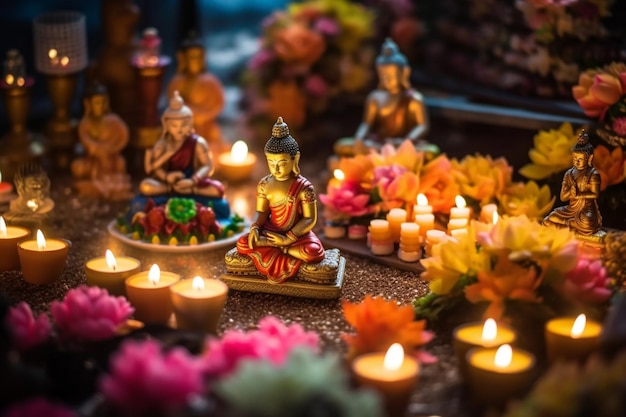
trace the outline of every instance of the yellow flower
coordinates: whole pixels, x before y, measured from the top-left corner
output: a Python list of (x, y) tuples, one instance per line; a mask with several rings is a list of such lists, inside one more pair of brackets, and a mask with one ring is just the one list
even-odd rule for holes
[(520, 174), (528, 178), (536, 180), (544, 179), (553, 174), (558, 173), (570, 167), (572, 163), (571, 150), (577, 141), (578, 132), (574, 132), (572, 125), (569, 123), (563, 123), (558, 130), (553, 129), (540, 131), (534, 136), (534, 147), (528, 152), (532, 163), (526, 165), (519, 170)]
[(530, 181), (526, 183), (520, 182), (511, 184), (502, 195), (498, 196), (502, 213), (512, 216), (516, 216), (525, 215), (532, 219), (541, 219), (550, 211), (554, 204), (557, 196), (551, 196), (550, 188), (546, 185), (540, 188), (535, 181)]
[(431, 292), (438, 295), (444, 295), (450, 292), (451, 290), (461, 277), (468, 274), (472, 275), (479, 271), (487, 270), (489, 265), (489, 257), (482, 252), (477, 252), (473, 236), (468, 236), (457, 239), (450, 239), (438, 244), (434, 245), (432, 251), (432, 256), (421, 261), (425, 271), (421, 274), (420, 278), (429, 282), (429, 287)]
[(593, 165), (599, 173), (601, 177), (601, 192), (609, 186), (622, 182), (626, 176), (626, 157), (621, 147), (617, 147), (611, 151), (606, 147), (602, 145), (595, 146), (594, 152)]
[(462, 194), (478, 201), (482, 204), (487, 204), (494, 198), (502, 193), (506, 187), (508, 187), (512, 180), (512, 168), (505, 159), (501, 157), (494, 160), (491, 156), (484, 156), (477, 154), (467, 156), (460, 161), (454, 158), (451, 162), (455, 179), (459, 186)]

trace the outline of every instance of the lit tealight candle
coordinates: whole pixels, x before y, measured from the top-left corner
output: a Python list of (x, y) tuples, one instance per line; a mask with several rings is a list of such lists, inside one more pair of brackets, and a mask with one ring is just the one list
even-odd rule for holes
[(468, 367), (467, 372), (467, 382), (472, 394), (472, 399), (480, 404), (497, 406), (505, 404), (509, 399), (522, 396), (531, 385), (535, 363), (535, 356), (528, 352), (520, 349), (513, 349), (508, 343), (496, 348), (474, 348), (468, 351), (466, 357)]
[(17, 246), (18, 242), (27, 238), (30, 233), (29, 230), (21, 227), (11, 226), (7, 226), (3, 217), (0, 215), (0, 271), (16, 270), (20, 268), (20, 264)]
[(577, 318), (556, 318), (547, 322), (545, 328), (545, 333), (548, 361), (554, 361), (560, 359), (573, 361), (586, 359), (598, 346), (602, 327), (600, 323), (587, 319), (584, 314), (580, 314)]
[(66, 241), (58, 239), (46, 239), (42, 231), (37, 229), (36, 239), (26, 240), (18, 243), (18, 253), (23, 276), (24, 280), (30, 283), (39, 285), (52, 283), (58, 279), (65, 268), (70, 244)]
[(226, 152), (219, 155), (218, 162), (218, 172), (226, 179), (232, 181), (241, 181), (250, 178), (252, 171), (257, 160), (256, 156), (248, 151), (248, 146), (244, 141), (240, 140), (234, 143), (230, 152)]
[(118, 296), (126, 296), (126, 289), (125, 282), (127, 278), (139, 272), (141, 264), (140, 260), (130, 257), (115, 257), (111, 250), (106, 250), (104, 257), (93, 258), (87, 262), (85, 266), (86, 280), (88, 285), (92, 286), (96, 286), (107, 289), (110, 294)]
[(170, 287), (172, 303), (178, 329), (207, 332), (213, 334), (217, 334), (217, 326), (225, 305), (227, 297), (228, 289), (227, 285), (221, 281), (216, 279), (207, 279), (197, 276), (190, 280), (188, 279), (179, 281)]
[(458, 195), (455, 198), (456, 207), (452, 207), (450, 210), (450, 219), (465, 219), (469, 221), (470, 215), (470, 209), (467, 205), (465, 200), (462, 196)]
[(174, 284), (180, 280), (180, 276), (170, 272), (161, 272), (157, 264), (153, 264), (149, 271), (144, 271), (133, 275), (126, 279), (125, 283), (127, 296), (129, 301), (135, 309), (134, 317), (138, 320), (148, 323), (162, 324), (168, 321), (172, 314), (173, 310), (170, 293), (170, 286)]
[(353, 361), (352, 368), (357, 381), (361, 385), (374, 389), (382, 395), (389, 415), (404, 415), (410, 396), (418, 378), (419, 370), (419, 363), (414, 357), (405, 356), (402, 346), (398, 343), (393, 343), (386, 353), (369, 353), (358, 357)]
[(453, 332), (453, 346), (459, 362), (462, 373), (465, 373), (466, 364), (465, 359), (466, 353), (471, 349), (477, 347), (492, 347), (504, 344), (513, 344), (516, 339), (516, 334), (511, 328), (503, 324), (498, 325), (493, 318), (488, 318), (484, 323), (480, 322), (474, 322), (461, 325), (455, 328)]
[(427, 197), (422, 193), (419, 193), (416, 200), (417, 204), (413, 206), (413, 213), (414, 215), (423, 214), (429, 214), (433, 213), (433, 206), (429, 205)]

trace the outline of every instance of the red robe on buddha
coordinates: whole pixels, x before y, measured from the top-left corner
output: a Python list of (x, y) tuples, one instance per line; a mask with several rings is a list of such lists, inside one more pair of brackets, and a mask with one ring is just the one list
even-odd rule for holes
[[(273, 283), (281, 283), (297, 274), (302, 262), (315, 263), (324, 260), (324, 249), (319, 239), (313, 232), (309, 231), (288, 247), (263, 246), (258, 246), (250, 249), (248, 245), (248, 234), (244, 235), (237, 241), (237, 249), (239, 253), (250, 256), (257, 270)], [(306, 187), (311, 187), (311, 183), (305, 177), (299, 176), (294, 179), (285, 200), (269, 206), (270, 214), (266, 222), (259, 230), (260, 237), (267, 236), (268, 231), (284, 234), (289, 231), (302, 217), (302, 207), (299, 195)], [(287, 249), (298, 251), (298, 259), (287, 253)]]
[[(195, 172), (194, 165), (196, 147), (198, 135), (194, 133), (184, 139), (184, 142), (178, 150), (172, 156), (165, 166), (166, 171), (182, 171), (186, 178), (191, 178)], [(221, 182), (207, 177), (200, 178), (196, 186), (199, 188), (205, 188), (211, 186), (216, 187), (223, 195), (224, 191), (224, 187)]]

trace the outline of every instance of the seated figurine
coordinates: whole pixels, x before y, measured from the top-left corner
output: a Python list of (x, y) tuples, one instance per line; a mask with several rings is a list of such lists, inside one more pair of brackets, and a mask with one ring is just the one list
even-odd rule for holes
[(391, 142), (397, 145), (407, 139), (414, 141), (424, 137), (429, 128), (429, 118), (422, 94), (411, 87), (410, 82), (410, 69), (406, 57), (399, 51), (397, 46), (391, 39), (387, 39), (383, 44), (380, 55), (376, 58), (376, 66), (379, 79), (379, 84), (378, 88), (370, 92), (366, 100), (363, 119), (356, 132), (354, 138), (342, 138), (334, 144), (334, 153), (339, 156), (352, 156), (356, 154), (365, 153), (370, 149), (376, 149), (386, 142)]
[(172, 95), (177, 90), (193, 113), (193, 121), (196, 132), (208, 142), (212, 150), (218, 154), (225, 149), (217, 119), (224, 106), (224, 97), (222, 85), (216, 77), (206, 71), (205, 56), (205, 49), (200, 39), (192, 35), (184, 41), (177, 55), (178, 65), (177, 72), (168, 86), (168, 96)]
[(580, 134), (577, 142), (572, 149), (573, 166), (565, 172), (561, 186), (560, 197), (561, 201), (569, 201), (568, 205), (556, 208), (544, 219), (543, 224), (561, 227), (568, 227), (584, 240), (601, 241), (606, 232), (602, 230), (602, 217), (598, 207), (597, 200), (599, 196), (601, 187), (601, 178), (599, 172), (592, 166), (593, 154), (593, 146), (589, 141), (587, 133), (583, 130)]
[(223, 197), (224, 187), (220, 182), (211, 178), (213, 168), (210, 148), (204, 138), (196, 134), (193, 128), (193, 114), (190, 108), (186, 106), (176, 90), (170, 100), (169, 106), (164, 112), (162, 118), (163, 134), (153, 148), (146, 151), (144, 163), (145, 170), (149, 177), (143, 180), (140, 185), (140, 192), (146, 196), (154, 196), (167, 194), (194, 195), (208, 197)]
[(270, 173), (259, 182), (257, 188), (256, 214), (248, 234), (240, 237), (235, 248), (226, 255), (227, 272), (237, 275), (256, 274), (266, 277), (271, 284), (280, 284), (294, 277), (320, 284), (334, 284), (337, 280), (337, 267), (340, 260), (338, 250), (325, 251), (319, 239), (313, 231), (317, 218), (316, 194), (312, 185), (307, 179), (300, 175), (299, 162), (300, 158), (299, 145), (289, 133), (288, 127), (280, 116), (272, 130), (272, 136), (265, 146), (265, 153)]
[(7, 221), (26, 226), (39, 226), (48, 221), (55, 205), (54, 201), (50, 197), (50, 180), (40, 165), (33, 163), (29, 163), (19, 169), (14, 178), (14, 180), (18, 197), (10, 202), (10, 211), (4, 215)]
[(78, 126), (79, 138), (86, 151), (86, 155), (73, 161), (71, 168), (79, 192), (83, 195), (116, 199), (129, 197), (130, 187), (130, 180), (126, 172), (126, 163), (124, 157), (119, 154), (129, 141), (129, 131), (124, 121), (117, 115), (109, 111), (109, 98), (105, 86), (97, 85), (87, 92), (84, 101), (85, 113)]

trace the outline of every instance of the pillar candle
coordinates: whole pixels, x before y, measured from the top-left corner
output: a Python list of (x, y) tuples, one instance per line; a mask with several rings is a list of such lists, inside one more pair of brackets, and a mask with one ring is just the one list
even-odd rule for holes
[(426, 236), (427, 231), (434, 229), (435, 225), (435, 219), (434, 214), (418, 214), (414, 216), (415, 222), (417, 224), (420, 226), (420, 234), (423, 240)]
[(178, 329), (206, 332), (212, 334), (217, 334), (217, 326), (225, 306), (228, 290), (228, 286), (222, 281), (215, 279), (207, 279), (197, 276), (192, 279), (181, 280), (170, 287), (172, 303)]
[(535, 356), (528, 352), (520, 349), (513, 349), (508, 343), (496, 348), (474, 348), (468, 351), (466, 356), (467, 362), (467, 381), (471, 394), (471, 399), (482, 405), (501, 406), (512, 398), (524, 395), (531, 385), (535, 363)]
[(180, 280), (180, 276), (170, 272), (161, 272), (158, 265), (154, 264), (149, 271), (140, 272), (131, 276), (125, 281), (128, 300), (135, 309), (134, 317), (138, 320), (148, 323), (157, 324), (162, 324), (167, 322), (172, 314), (173, 310), (169, 287)]
[(482, 322), (473, 322), (457, 326), (453, 331), (453, 342), (454, 350), (458, 360), (462, 374), (465, 374), (466, 368), (466, 355), (469, 350), (476, 347), (496, 347), (505, 344), (513, 344), (516, 339), (516, 334), (510, 327), (503, 324), (497, 324), (494, 319), (490, 318)]
[(398, 253), (398, 257), (405, 262), (417, 262), (421, 257), (421, 249), (419, 229), (421, 228), (417, 224), (408, 222), (401, 223), (401, 230), (400, 243)]
[(432, 247), (436, 244), (440, 243), (450, 238), (445, 232), (438, 230), (433, 230), (426, 231), (425, 253), (428, 257), (432, 255)]
[(586, 319), (586, 315), (582, 314), (575, 318), (571, 317), (556, 318), (547, 322), (545, 328), (545, 335), (548, 361), (553, 361), (560, 359), (564, 360), (581, 361), (587, 358), (598, 346), (602, 327), (600, 323)]
[(497, 205), (495, 204), (487, 204), (481, 207), (480, 220), (481, 221), (487, 223), (493, 222), (492, 221), (494, 212), (497, 212)]
[(407, 221), (407, 214), (405, 209), (395, 208), (390, 210), (386, 217), (389, 224), (391, 235), (392, 240), (396, 243), (400, 241), (400, 234), (401, 224)]
[(462, 196), (458, 195), (455, 197), (456, 207), (452, 207), (450, 210), (450, 219), (467, 219), (469, 222), (470, 214), (470, 209), (467, 205), (465, 200)]
[(141, 265), (140, 261), (131, 257), (115, 257), (111, 251), (107, 250), (104, 257), (93, 258), (85, 264), (85, 271), (87, 284), (91, 286), (96, 286), (107, 289), (110, 294), (118, 296), (126, 296), (126, 287), (125, 282), (127, 278), (139, 272)]
[(371, 252), (376, 255), (388, 255), (393, 253), (394, 247), (389, 226), (389, 222), (387, 220), (375, 219), (370, 221), (369, 232), (369, 243)]
[(38, 285), (49, 284), (57, 280), (61, 275), (65, 268), (70, 245), (68, 241), (57, 239), (46, 239), (41, 230), (37, 230), (36, 239), (26, 240), (18, 243), (18, 253), (24, 281)]
[(420, 193), (417, 197), (417, 204), (413, 206), (413, 214), (414, 216), (420, 214), (432, 214), (433, 212), (433, 208), (432, 206), (428, 204), (428, 200), (426, 196), (422, 193)]
[(29, 230), (21, 227), (11, 226), (7, 226), (2, 216), (0, 216), (0, 271), (17, 270), (20, 268), (20, 264), (17, 246), (18, 242), (24, 240), (29, 236), (30, 232)]
[(464, 218), (453, 218), (455, 219), (450, 219), (447, 226), (448, 232), (450, 232), (453, 230), (461, 229), (469, 227), (468, 226), (468, 219)]

